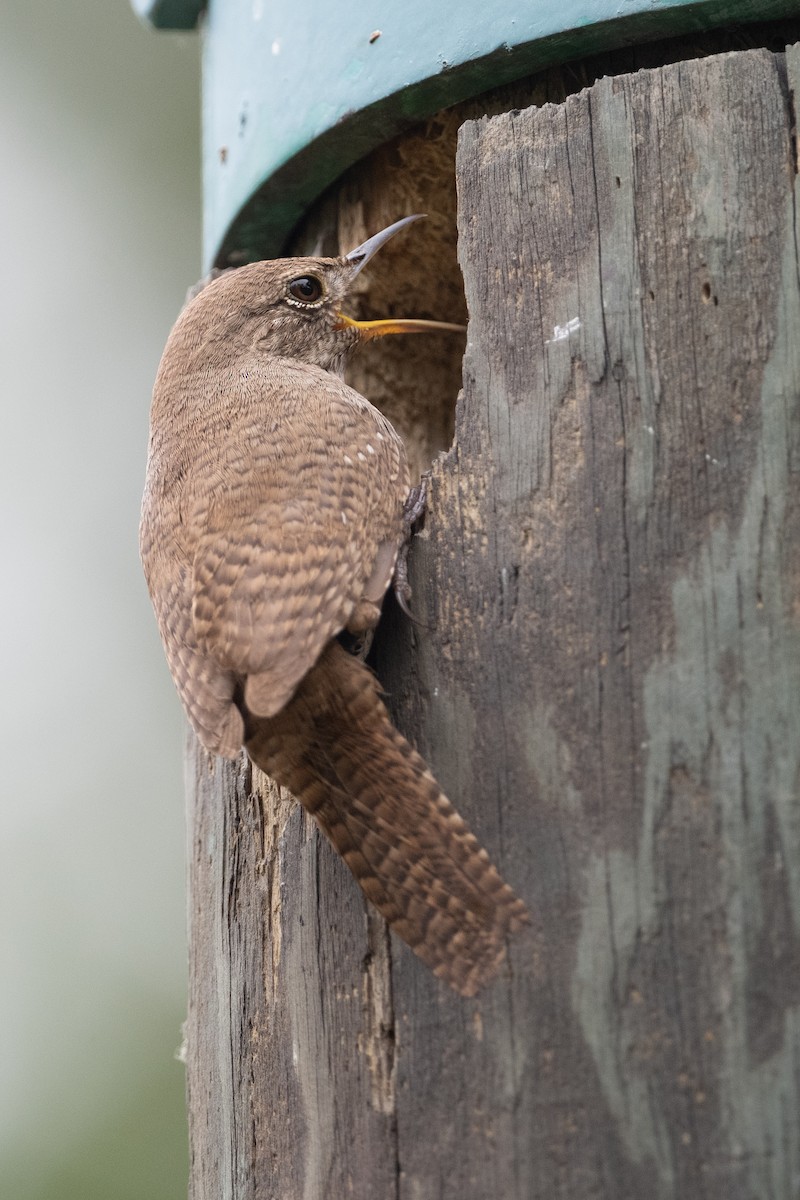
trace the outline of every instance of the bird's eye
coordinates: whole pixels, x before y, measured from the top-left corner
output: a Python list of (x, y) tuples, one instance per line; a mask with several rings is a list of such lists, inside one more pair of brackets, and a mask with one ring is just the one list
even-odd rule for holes
[(320, 300), (323, 294), (323, 286), (319, 279), (313, 276), (301, 276), (291, 281), (288, 286), (289, 295), (296, 300), (306, 304), (313, 304)]

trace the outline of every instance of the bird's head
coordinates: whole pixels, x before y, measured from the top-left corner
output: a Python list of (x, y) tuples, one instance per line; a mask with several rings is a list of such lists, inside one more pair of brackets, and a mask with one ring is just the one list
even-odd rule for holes
[(222, 274), (195, 296), (181, 315), (176, 330), (184, 347), (213, 357), (255, 353), (269, 357), (292, 358), (340, 373), (353, 350), (362, 342), (388, 334), (423, 332), (434, 330), (463, 331), (463, 326), (434, 321), (409, 319), (355, 321), (341, 310), (358, 274), (380, 248), (399, 231), (422, 216), (417, 214), (403, 218), (381, 231), (341, 258), (301, 257), (258, 262)]

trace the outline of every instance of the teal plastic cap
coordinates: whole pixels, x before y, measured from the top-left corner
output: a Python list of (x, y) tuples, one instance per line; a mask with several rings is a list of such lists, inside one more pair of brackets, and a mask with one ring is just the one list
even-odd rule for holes
[(132, 7), (140, 19), (159, 29), (190, 30), (197, 26), (201, 13), (206, 6), (206, 0), (131, 0)]

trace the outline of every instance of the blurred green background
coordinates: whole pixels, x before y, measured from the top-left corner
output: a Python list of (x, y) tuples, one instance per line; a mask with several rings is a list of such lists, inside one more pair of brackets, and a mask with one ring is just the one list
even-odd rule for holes
[(3, 435), (0, 439), (4, 589), (2, 617), (2, 803), (0, 810), (0, 1193), (4, 1200), (161, 1200), (185, 1197), (187, 1172), (183, 1067), (175, 1058), (185, 1006), (184, 839), (182, 784), (182, 718), (162, 657), (138, 562), (136, 538), (152, 380), (171, 323), (200, 268), (199, 45), (195, 35), (156, 34), (139, 25), (126, 0), (0, 0), (0, 240)]

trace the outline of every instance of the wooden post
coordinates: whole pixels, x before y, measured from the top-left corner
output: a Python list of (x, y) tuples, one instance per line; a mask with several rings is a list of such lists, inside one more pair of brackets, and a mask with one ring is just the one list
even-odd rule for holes
[(388, 615), (378, 666), (399, 722), (536, 916), (533, 930), (512, 945), (507, 973), (480, 997), (464, 1001), (439, 985), (368, 909), (344, 867), (294, 804), (245, 766), (223, 766), (190, 746), (191, 980), (188, 1045), (193, 1200), (450, 1200), (643, 1200), (792, 1200), (800, 1187), (800, 940), (800, 703), (800, 299), (793, 99), (800, 86), (800, 48), (781, 56), (755, 50), (603, 80), (565, 102), (465, 124), (458, 143), (459, 251), (471, 321), (454, 445), (434, 470), (429, 513), (413, 552), (414, 605), (432, 631)]

